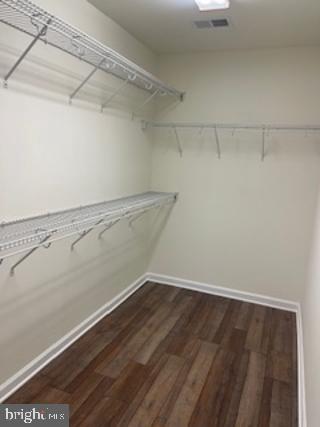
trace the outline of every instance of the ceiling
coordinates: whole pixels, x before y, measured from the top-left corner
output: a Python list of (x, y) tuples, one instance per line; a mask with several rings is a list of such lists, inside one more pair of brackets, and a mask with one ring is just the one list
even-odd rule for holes
[[(320, 44), (320, 0), (231, 0), (230, 10), (210, 12), (199, 12), (194, 0), (87, 0), (119, 24), (135, 37), (157, 53), (170, 53), (224, 49), (228, 49), (311, 45)], [(224, 28), (196, 29), (193, 23), (194, 20), (204, 20), (227, 17), (230, 21), (230, 28)]]

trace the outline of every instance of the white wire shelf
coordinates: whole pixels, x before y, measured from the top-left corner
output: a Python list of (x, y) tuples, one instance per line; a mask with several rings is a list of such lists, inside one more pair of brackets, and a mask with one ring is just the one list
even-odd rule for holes
[(32, 217), (10, 222), (0, 224), (0, 259), (2, 260), (11, 256), (27, 251), (33, 251), (40, 247), (49, 247), (51, 243), (74, 235), (78, 235), (77, 239), (72, 245), (72, 250), (76, 243), (94, 229), (98, 227), (104, 226), (104, 230), (100, 234), (100, 236), (108, 229), (121, 220), (126, 218), (133, 220), (152, 209), (158, 208), (174, 203), (177, 198), (177, 193), (172, 193), (147, 192), (129, 197), (80, 207), (40, 216)]
[(170, 95), (182, 100), (184, 94), (176, 89), (169, 86), (133, 62), (81, 31), (42, 9), (28, 0), (0, 0), (0, 21), (14, 28), (27, 34), (33, 38), (32, 42), (13, 67), (4, 78), (5, 86), (14, 71), (37, 41), (41, 41), (59, 49), (95, 67), (90, 74), (71, 95), (70, 98), (72, 99), (97, 70), (101, 70), (152, 94), (161, 95)]
[(181, 137), (179, 134), (179, 130), (188, 129), (198, 129), (201, 133), (207, 129), (211, 130), (215, 133), (213, 135), (216, 143), (217, 151), (217, 155), (220, 160), (221, 156), (221, 138), (219, 134), (219, 130), (229, 130), (234, 133), (239, 130), (257, 131), (261, 133), (261, 160), (264, 161), (266, 154), (266, 137), (270, 132), (277, 131), (320, 132), (320, 125), (291, 125), (269, 124), (230, 124), (195, 122), (164, 122), (142, 121), (142, 127), (145, 131), (150, 128), (157, 128), (170, 129), (173, 131), (176, 141), (178, 150), (182, 158), (183, 150), (181, 141)]
[(173, 128), (200, 129), (214, 129), (245, 130), (255, 130), (278, 131), (320, 131), (320, 125), (293, 125), (271, 124), (256, 124), (216, 123), (194, 122), (162, 122), (146, 121), (142, 121), (143, 129), (152, 128)]

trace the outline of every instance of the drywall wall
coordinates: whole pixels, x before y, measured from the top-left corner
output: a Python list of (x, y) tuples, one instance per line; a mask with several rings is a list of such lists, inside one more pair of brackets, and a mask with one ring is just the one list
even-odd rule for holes
[[(130, 195), (148, 190), (150, 186), (150, 146), (138, 123), (119, 113), (100, 114), (95, 103), (75, 103), (70, 107), (66, 96), (90, 70), (90, 67), (49, 47), (38, 45), (9, 82), (9, 90), (0, 89), (0, 219), (4, 221)], [(9, 277), (9, 268), (19, 257), (6, 259), (0, 269), (0, 383), (7, 379), (129, 285), (146, 271), (146, 229), (142, 218), (130, 228), (127, 223), (118, 224), (99, 241), (95, 231), (79, 244), (73, 252), (69, 251), (72, 239), (56, 242), (49, 250), (41, 249), (18, 268), (14, 277)], [(154, 56), (122, 29), (97, 11), (84, 0), (37, 0), (39, 4), (125, 54), (149, 70), (154, 71)], [(28, 39), (1, 24), (0, 36), (1, 44), (0, 55), (1, 73), (9, 69), (17, 55), (28, 44)], [(121, 83), (97, 75), (88, 90), (99, 92), (101, 86), (112, 89)], [(35, 86), (22, 84), (25, 76), (40, 83), (41, 91), (35, 93)], [(129, 93), (130, 101), (134, 101), (135, 93)]]
[[(179, 200), (172, 213), (155, 249), (149, 270), (154, 272), (289, 300), (300, 301), (305, 282), (320, 171), (320, 135), (309, 133), (276, 132), (266, 136), (266, 160), (261, 162), (261, 132), (249, 131), (219, 131), (222, 159), (218, 159), (213, 131), (178, 130), (184, 150), (183, 157), (179, 157), (173, 129), (149, 132), (154, 139), (152, 186), (156, 189), (180, 192)], [(158, 74), (188, 93), (184, 102), (174, 110), (164, 104), (159, 107), (158, 121), (272, 124), (320, 124), (319, 96), (320, 48), (301, 49), (251, 50), (160, 56)]]
[(310, 260), (309, 279), (306, 285), (302, 306), (303, 331), (304, 335), (304, 350), (305, 368), (307, 421), (309, 427), (314, 427), (318, 426), (320, 417), (319, 399), (320, 391), (320, 375), (319, 371), (320, 349), (319, 339), (320, 331), (320, 239), (320, 196), (319, 198), (318, 205), (314, 228), (314, 236), (312, 250)]

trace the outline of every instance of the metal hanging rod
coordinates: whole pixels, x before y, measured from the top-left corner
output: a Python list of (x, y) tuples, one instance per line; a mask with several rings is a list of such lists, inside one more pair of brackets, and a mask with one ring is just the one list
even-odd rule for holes
[(209, 129), (228, 129), (232, 131), (239, 130), (245, 130), (276, 131), (320, 131), (320, 125), (303, 125), (299, 126), (287, 125), (267, 125), (263, 124), (259, 125), (241, 124), (228, 124), (210, 123), (192, 122), (188, 123), (182, 122), (151, 122), (153, 121), (146, 122), (142, 122), (143, 129), (152, 128), (191, 128), (189, 129), (196, 128), (200, 130)]
[(103, 226), (104, 230), (100, 233), (99, 238), (106, 231), (121, 220), (126, 219), (134, 218), (152, 209), (159, 208), (174, 203), (177, 199), (177, 193), (170, 193), (148, 192), (133, 196), (119, 199), (48, 214), (0, 224), (0, 261), (11, 256), (19, 254), (23, 252), (27, 252), (11, 269), (11, 274), (13, 274), (17, 266), (19, 265), (39, 248), (43, 247), (48, 248), (54, 242), (71, 236), (78, 235), (78, 239), (71, 245), (72, 250), (75, 245), (97, 227)]
[(173, 96), (182, 101), (184, 96), (183, 92), (169, 86), (133, 62), (81, 31), (44, 10), (28, 0), (0, 0), (0, 21), (29, 35), (34, 39), (18, 60), (14, 67), (7, 75), (5, 79), (5, 84), (11, 75), (35, 44), (37, 41), (41, 41), (59, 49), (93, 66), (94, 70), (74, 92), (71, 96), (71, 100), (97, 70), (101, 70), (125, 81), (129, 78), (129, 82), (139, 88), (151, 93), (157, 90), (167, 95)]

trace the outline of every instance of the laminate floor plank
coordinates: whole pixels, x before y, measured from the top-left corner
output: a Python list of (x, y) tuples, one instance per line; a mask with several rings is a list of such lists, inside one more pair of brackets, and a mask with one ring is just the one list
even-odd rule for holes
[(106, 316), (12, 395), (5, 403), (57, 403), (70, 404), (70, 427), (294, 427), (298, 427), (297, 364), (297, 328), (295, 314), (263, 306), (179, 288), (148, 282), (111, 313)]
[(248, 370), (246, 380), (244, 386), (239, 408), (238, 416), (235, 425), (237, 427), (256, 426), (259, 421), (261, 401), (262, 401), (263, 388), (265, 375), (265, 370), (266, 360), (265, 356), (259, 353), (251, 352), (250, 354)]
[(140, 427), (151, 426), (157, 417), (169, 394), (183, 365), (183, 360), (175, 356), (170, 356), (155, 380), (149, 391), (146, 394), (142, 402), (133, 417), (130, 421), (128, 427)]
[(180, 393), (169, 417), (167, 421), (166, 426), (174, 427), (187, 426), (189, 422), (196, 404), (206, 381), (207, 376), (217, 351), (217, 345), (210, 343), (202, 342), (197, 355), (189, 372), (185, 382), (182, 387)]

